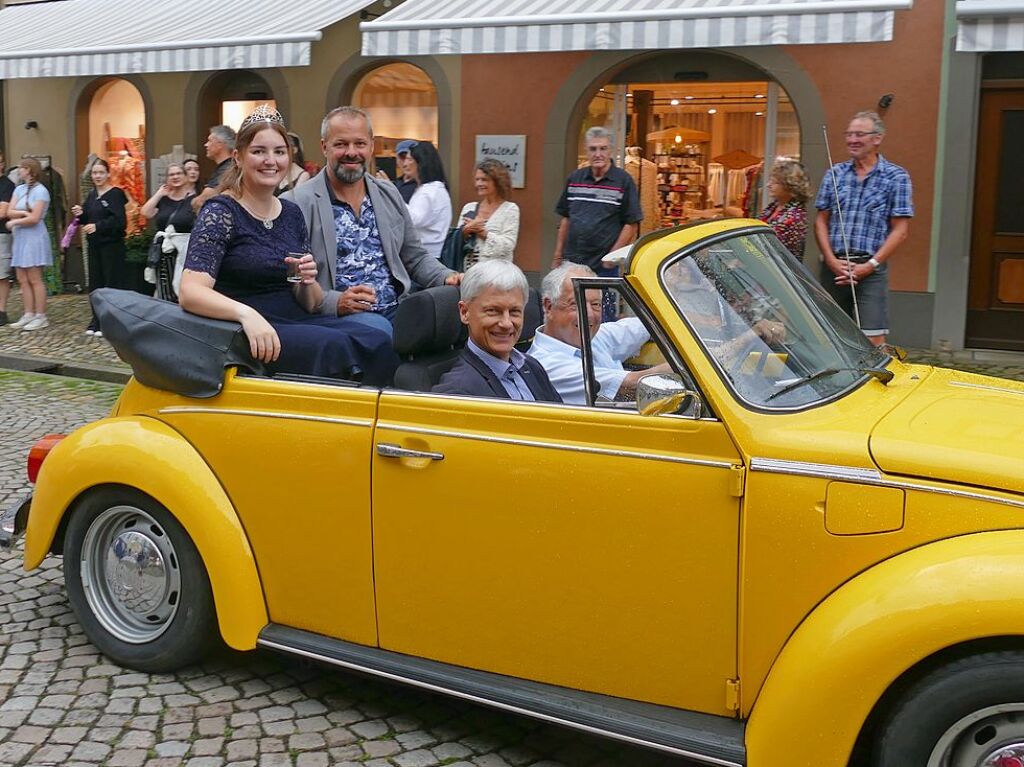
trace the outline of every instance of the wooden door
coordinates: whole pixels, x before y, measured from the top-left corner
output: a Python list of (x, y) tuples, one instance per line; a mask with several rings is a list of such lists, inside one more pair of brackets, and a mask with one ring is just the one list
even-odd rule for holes
[(978, 348), (1024, 350), (1024, 150), (1024, 88), (983, 90), (981, 102), (966, 336), (966, 346)]

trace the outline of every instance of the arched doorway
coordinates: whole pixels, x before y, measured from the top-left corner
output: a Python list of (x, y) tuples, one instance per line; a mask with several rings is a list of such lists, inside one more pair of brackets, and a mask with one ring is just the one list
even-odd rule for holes
[(205, 141), (211, 126), (225, 124), (237, 130), (246, 116), (262, 103), (277, 108), (275, 94), (266, 79), (258, 73), (249, 70), (223, 71), (211, 77), (202, 88), (198, 101), (196, 134), (200, 145), (197, 149), (204, 179), (214, 170), (214, 164), (206, 157), (201, 146)]
[(120, 78), (102, 78), (89, 84), (79, 97), (76, 109), (76, 173), (82, 174), (80, 194), (71, 196), (82, 199), (91, 187), (87, 167), (88, 157), (93, 156), (106, 160), (110, 166), (112, 184), (124, 190), (129, 200), (127, 208), (127, 235), (134, 234), (145, 225), (138, 210), (146, 199), (146, 131), (147, 117), (145, 101), (139, 89), (130, 81)]
[(429, 75), (417, 66), (403, 62), (393, 62), (371, 69), (360, 77), (353, 91), (352, 103), (368, 112), (373, 122), (377, 167), (388, 173), (393, 179), (396, 175), (395, 160), (395, 147), (400, 141), (408, 139), (431, 142), (438, 146), (439, 126), (438, 93)]
[(765, 202), (764, 162), (778, 156), (801, 157), (801, 137), (798, 117), (788, 94), (769, 73), (731, 56), (709, 52), (672, 52), (645, 57), (603, 77), (596, 85), (581, 117), (573, 164), (584, 163), (584, 134), (592, 125), (610, 128), (617, 140), (617, 161), (631, 173), (639, 186), (645, 215), (641, 233), (704, 218), (726, 215), (757, 215)]

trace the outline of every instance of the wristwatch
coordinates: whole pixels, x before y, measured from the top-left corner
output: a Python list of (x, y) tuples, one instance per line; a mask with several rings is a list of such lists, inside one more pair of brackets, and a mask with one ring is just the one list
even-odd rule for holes
[(866, 263), (870, 264), (876, 272), (880, 268), (881, 264), (876, 258), (870, 257)]

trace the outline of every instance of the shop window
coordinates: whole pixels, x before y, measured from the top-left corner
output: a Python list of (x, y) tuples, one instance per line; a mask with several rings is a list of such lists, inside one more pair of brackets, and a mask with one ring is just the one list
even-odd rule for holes
[(765, 204), (764, 159), (782, 156), (800, 158), (800, 132), (796, 114), (785, 92), (775, 82), (754, 80), (739, 82), (666, 82), (610, 83), (600, 89), (589, 105), (580, 129), (577, 160), (581, 167), (585, 162), (585, 132), (594, 125), (611, 129), (619, 144), (614, 149), (616, 161), (630, 173), (639, 186), (642, 204), (647, 214), (641, 226), (641, 234), (697, 219), (724, 216), (757, 215)]
[(375, 150), (378, 166), (393, 175), (395, 148), (398, 142), (408, 139), (438, 143), (438, 102), (436, 89), (431, 79), (422, 69), (408, 63), (391, 63), (371, 70), (360, 79), (353, 92), (353, 104), (367, 111), (373, 123), (375, 138)]
[(129, 236), (145, 227), (145, 222), (139, 211), (147, 198), (145, 177), (146, 155), (145, 150), (146, 118), (144, 101), (137, 88), (127, 80), (112, 78), (101, 83), (87, 98), (86, 116), (87, 138), (81, 162), (83, 177), (81, 195), (82, 199), (92, 189), (86, 166), (87, 154), (105, 159), (110, 165), (112, 184), (123, 189), (129, 200), (126, 210), (127, 220), (127, 232)]

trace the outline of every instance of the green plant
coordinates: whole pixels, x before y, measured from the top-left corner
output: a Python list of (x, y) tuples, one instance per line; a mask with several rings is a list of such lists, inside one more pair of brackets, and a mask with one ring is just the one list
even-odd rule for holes
[(125, 243), (126, 253), (125, 260), (130, 263), (139, 263), (143, 264), (147, 262), (148, 250), (153, 238), (153, 233), (148, 229), (143, 229), (126, 238)]

